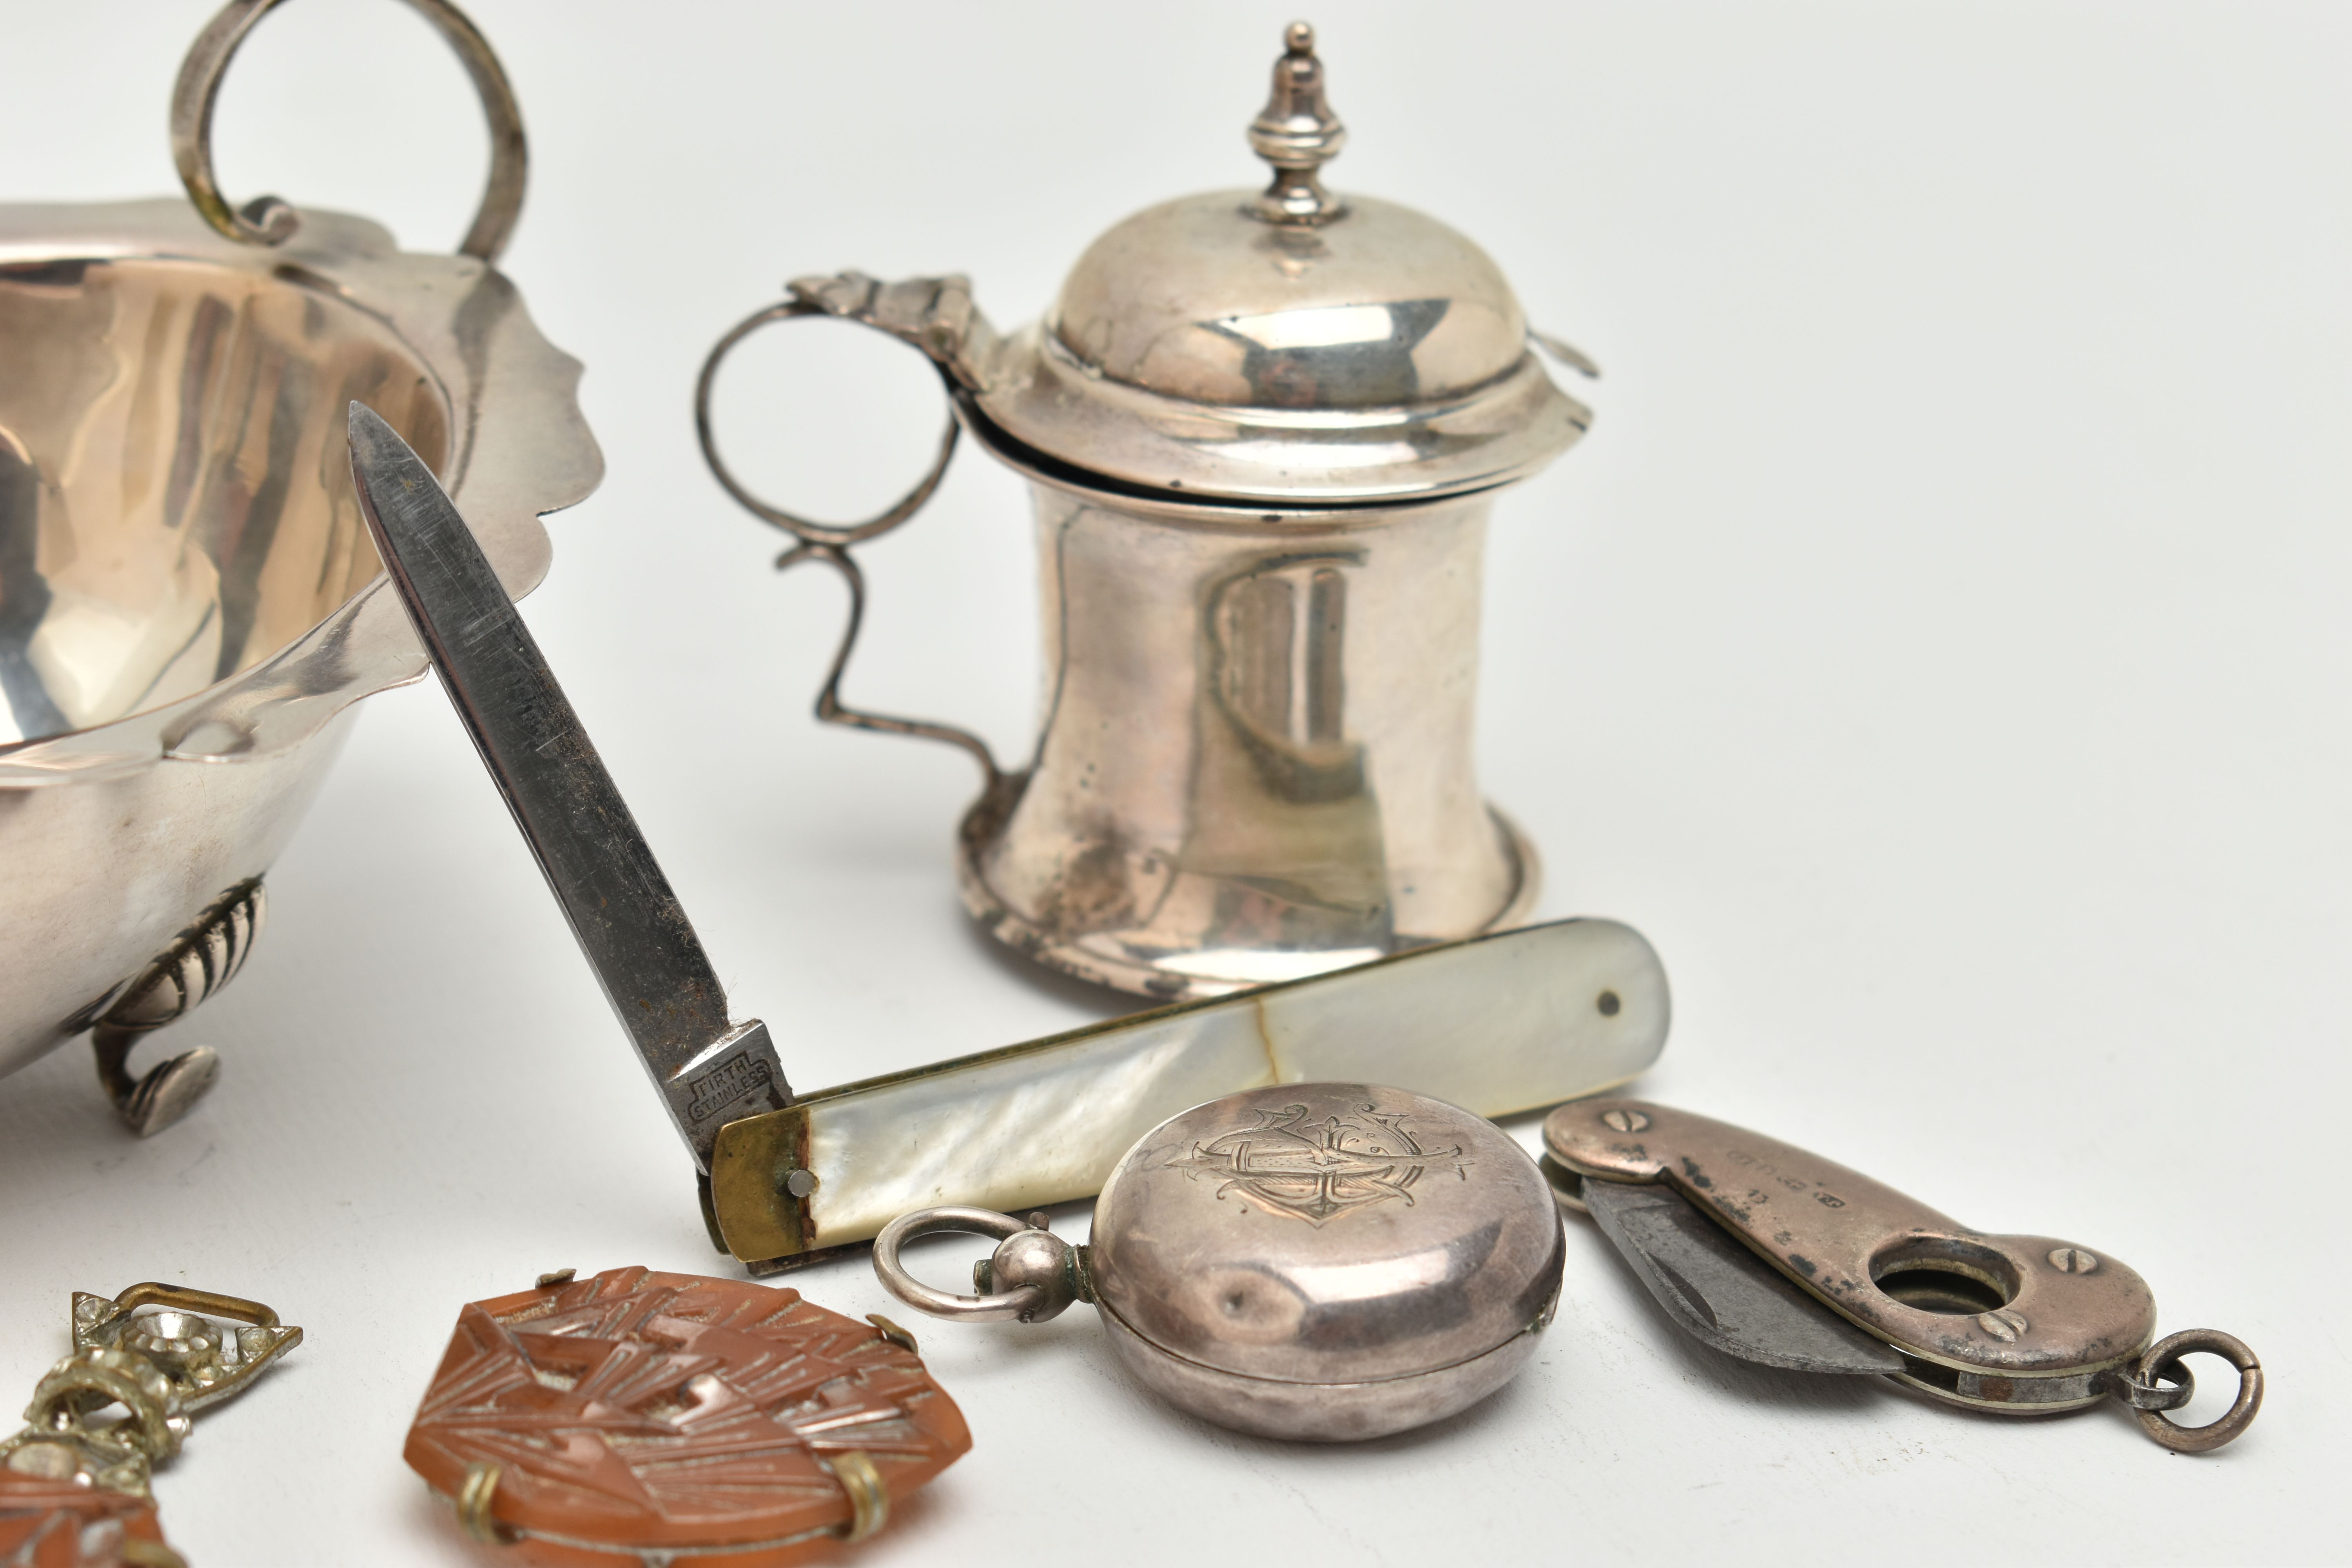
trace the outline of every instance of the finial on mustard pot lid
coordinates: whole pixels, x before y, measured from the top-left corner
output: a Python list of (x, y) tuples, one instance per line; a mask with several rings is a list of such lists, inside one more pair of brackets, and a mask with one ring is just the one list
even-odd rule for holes
[(1346, 143), (1346, 128), (1328, 105), (1325, 95), (1322, 66), (1314, 50), (1315, 36), (1311, 25), (1297, 21), (1285, 29), (1286, 54), (1275, 63), (1269, 100), (1247, 130), (1253, 151), (1275, 167), (1275, 178), (1255, 205), (1256, 215), (1271, 222), (1316, 225), (1345, 215), (1346, 203), (1325, 190), (1318, 177), (1320, 165), (1339, 153)]

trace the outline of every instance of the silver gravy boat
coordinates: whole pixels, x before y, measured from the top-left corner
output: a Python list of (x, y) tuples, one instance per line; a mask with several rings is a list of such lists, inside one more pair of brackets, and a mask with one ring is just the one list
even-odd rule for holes
[(139, 1037), (183, 1015), (236, 973), (264, 918), (262, 881), (343, 743), (357, 699), (420, 678), (427, 662), (383, 576), (351, 487), (343, 426), (352, 399), (380, 409), (448, 483), (510, 592), (521, 595), (545, 575), (551, 546), (539, 515), (583, 500), (602, 476), (602, 458), (573, 397), (580, 365), (541, 338), (512, 284), (491, 266), (517, 216), (524, 185), (525, 143), (508, 81), (479, 32), (446, 0), (409, 0), (454, 46), (481, 92), (495, 146), (488, 195), (458, 256), (407, 255), (375, 223), (262, 198), (234, 213), (212, 179), (208, 129), (222, 74), (247, 31), (279, 0), (233, 0), (200, 35), (184, 61), (171, 107), (174, 153), (194, 205), (173, 199), (85, 205), (0, 205), (0, 1075), (95, 1027), (100, 1076), (127, 1123), (143, 1134), (171, 1122), (211, 1083), (217, 1058), (202, 1047), (135, 1079), (126, 1061)]
[[(722, 337), (705, 363), (696, 405), (706, 458), (732, 497), (797, 540), (778, 566), (821, 561), (843, 574), (853, 594), (849, 626), (816, 705), (822, 720), (954, 742), (980, 760), (985, 789), (962, 823), (956, 861), (963, 902), (990, 933), (1039, 962), (1096, 982), (1164, 999), (1199, 999), (1520, 923), (1534, 908), (1539, 874), (1533, 847), (1478, 791), (1471, 761), (1484, 532), (1496, 493), (1565, 451), (1591, 416), (1549, 380), (1532, 348), (1592, 374), (1582, 354), (1531, 331), (1502, 272), (1471, 240), (1411, 208), (1324, 190), (1317, 173), (1346, 138), (1327, 101), (1312, 30), (1294, 25), (1249, 142), (1276, 171), (1268, 190), (1213, 192), (1152, 207), (1112, 227), (1081, 258), (1044, 320), (1007, 337), (990, 327), (961, 276), (883, 284), (856, 273), (805, 279)], [(857, 710), (838, 694), (865, 600), (851, 547), (906, 521), (936, 489), (961, 430), (1032, 482), (1041, 560), (1045, 699), (1034, 756), (1011, 770), (964, 730)], [(710, 436), (711, 384), (727, 352), (766, 322), (823, 314), (871, 326), (920, 348), (944, 380), (954, 413), (929, 474), (887, 513), (855, 526), (815, 523), (758, 500), (726, 469)]]

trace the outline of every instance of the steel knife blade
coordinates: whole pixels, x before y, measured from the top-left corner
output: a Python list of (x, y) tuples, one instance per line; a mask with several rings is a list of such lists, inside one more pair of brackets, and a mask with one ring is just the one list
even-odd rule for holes
[(1595, 1181), (1584, 1183), (1578, 1201), (1657, 1301), (1685, 1331), (1719, 1352), (1759, 1364), (1814, 1373), (1895, 1375), (1905, 1370), (1904, 1359), (1884, 1342), (1827, 1311), (1668, 1186)]
[(675, 894), (553, 674), (467, 525), (427, 467), (382, 417), (355, 401), (348, 415), (351, 459), (362, 511), (379, 554), (455, 707), (541, 867), (583, 951), (701, 1172), (707, 1174), (718, 1131), (728, 1121), (791, 1104), (791, 1089), (764, 1024), (730, 1021), (724, 989)]

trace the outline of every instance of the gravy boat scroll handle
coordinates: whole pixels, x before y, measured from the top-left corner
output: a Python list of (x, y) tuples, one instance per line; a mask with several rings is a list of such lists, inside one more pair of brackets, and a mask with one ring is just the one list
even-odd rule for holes
[(904, 1211), (943, 1203), (1009, 1209), (1092, 1195), (1138, 1134), (1195, 1103), (1260, 1085), (1333, 1079), (1398, 1084), (1490, 1117), (1528, 1110), (1627, 1081), (1658, 1057), (1670, 1021), (1666, 978), (1654, 951), (1635, 931), (1608, 921), (1571, 920), (1430, 947), (1352, 969), (1135, 1016), (795, 1098), (763, 1025), (734, 1022), (707, 955), (561, 689), (447, 496), (391, 427), (356, 403), (350, 417), (354, 478), (376, 546), (452, 698), (703, 1174), (705, 1215), (714, 1243), (761, 1274), (871, 1238)]

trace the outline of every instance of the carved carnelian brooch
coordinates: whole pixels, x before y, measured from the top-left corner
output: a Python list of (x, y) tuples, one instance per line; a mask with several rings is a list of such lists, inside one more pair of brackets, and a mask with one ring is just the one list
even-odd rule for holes
[(455, 1500), (461, 1527), (478, 1540), (511, 1545), (524, 1562), (588, 1568), (633, 1558), (649, 1567), (685, 1556), (733, 1568), (771, 1568), (881, 1529), (892, 1505), (971, 1447), (961, 1413), (927, 1373), (909, 1334), (883, 1318), (857, 1321), (807, 1302), (793, 1289), (627, 1267), (576, 1280), (569, 1270), (543, 1277), (536, 1289), (467, 1305), (410, 1433), (404, 1458), (435, 1490)]

